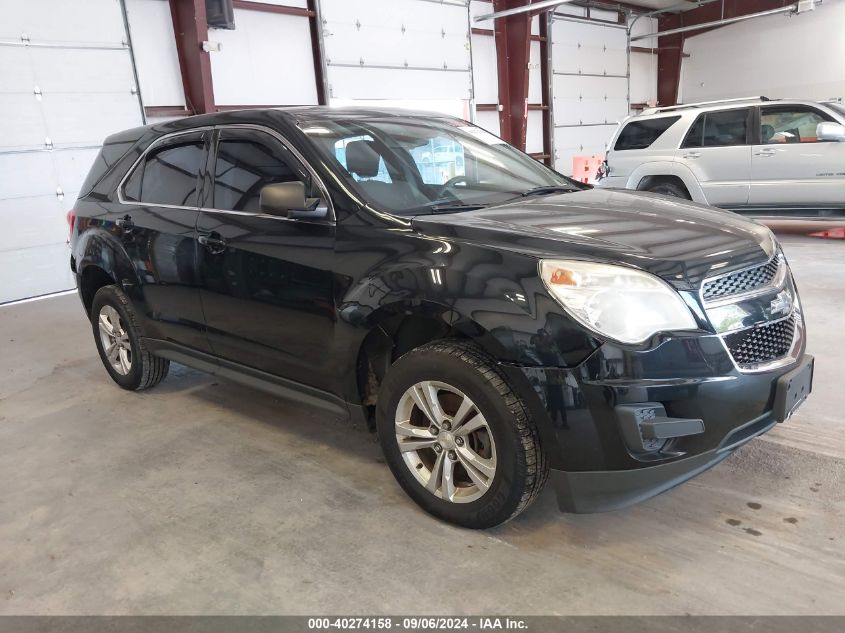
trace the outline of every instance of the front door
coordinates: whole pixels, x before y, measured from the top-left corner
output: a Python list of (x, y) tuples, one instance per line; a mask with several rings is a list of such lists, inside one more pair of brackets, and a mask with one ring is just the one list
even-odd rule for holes
[(196, 224), (199, 216), (198, 195), (205, 171), (212, 132), (208, 130), (184, 133), (165, 138), (152, 146), (129, 175), (120, 191), (121, 203), (113, 205), (111, 215), (139, 280), (148, 337), (172, 341), (205, 352), (211, 351), (204, 330), (197, 272), (197, 257)]
[(818, 124), (825, 121), (834, 121), (832, 117), (815, 108), (801, 105), (761, 106), (759, 143), (752, 147), (752, 181), (749, 204), (777, 208), (845, 206), (845, 143), (830, 141), (817, 141), (816, 130)]
[(201, 294), (209, 340), (215, 354), (221, 358), (295, 381), (323, 388), (329, 388), (335, 316), (333, 288), (334, 241), (335, 229), (331, 215), (325, 219), (292, 219), (262, 213), (259, 204), (261, 188), (269, 184), (293, 181), (304, 181), (308, 197), (320, 197), (322, 206), (328, 204), (327, 195), (317, 189), (312, 174), (273, 133), (262, 129), (225, 127), (217, 131), (212, 196), (201, 213), (197, 230), (204, 245), (200, 250)]
[(752, 112), (751, 107), (701, 113), (697, 118), (676, 154), (675, 160), (689, 168), (699, 182), (708, 204), (728, 208), (740, 207), (748, 203), (751, 167), (750, 124)]

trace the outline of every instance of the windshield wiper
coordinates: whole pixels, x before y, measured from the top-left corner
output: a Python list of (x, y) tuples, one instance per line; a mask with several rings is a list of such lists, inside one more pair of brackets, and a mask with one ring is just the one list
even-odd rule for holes
[(566, 193), (580, 191), (580, 189), (567, 185), (554, 185), (550, 186), (542, 186), (533, 188), (519, 194), (523, 197), (535, 195), (542, 195), (556, 193)]
[(481, 204), (469, 204), (457, 203), (455, 204), (446, 204), (436, 205), (428, 208), (427, 211), (433, 214), (444, 213), (449, 213), (482, 209), (487, 207), (489, 205)]

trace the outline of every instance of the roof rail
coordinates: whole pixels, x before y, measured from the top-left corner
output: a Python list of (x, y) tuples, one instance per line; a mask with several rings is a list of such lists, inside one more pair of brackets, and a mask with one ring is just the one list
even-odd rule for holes
[(729, 103), (737, 102), (758, 101), (770, 101), (769, 97), (761, 96), (746, 97), (718, 100), (676, 105), (672, 106), (658, 107), (648, 109), (642, 112), (642, 114), (653, 114), (681, 109)]

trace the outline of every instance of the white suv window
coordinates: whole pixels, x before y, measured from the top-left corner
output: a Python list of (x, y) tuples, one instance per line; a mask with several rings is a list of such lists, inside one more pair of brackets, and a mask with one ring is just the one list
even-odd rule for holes
[(750, 108), (735, 109), (707, 112), (700, 114), (686, 136), (681, 148), (732, 146), (748, 144), (748, 123)]
[(819, 123), (832, 120), (816, 110), (808, 107), (796, 106), (761, 107), (761, 122), (760, 139), (762, 144), (807, 143), (817, 142), (816, 129)]
[(625, 126), (620, 133), (614, 145), (614, 151), (640, 149), (645, 149), (649, 147), (667, 130), (682, 117), (679, 116), (664, 117), (637, 121), (632, 121)]

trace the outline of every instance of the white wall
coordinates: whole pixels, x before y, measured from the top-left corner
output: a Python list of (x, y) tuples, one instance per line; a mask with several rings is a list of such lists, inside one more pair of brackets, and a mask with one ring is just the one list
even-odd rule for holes
[(819, 100), (845, 96), (845, 0), (826, 0), (813, 11), (793, 16), (774, 15), (741, 22), (688, 38), (685, 43), (685, 52), (691, 56), (683, 59), (679, 100), (689, 103), (714, 99), (759, 95), (775, 98), (803, 98)]
[[(657, 70), (658, 56), (654, 54), (632, 52), (630, 59), (630, 103), (645, 103), (657, 100)], [(633, 23), (632, 36), (655, 32), (658, 26), (656, 18), (640, 18)], [(648, 38), (633, 42), (634, 46), (649, 48), (657, 47), (657, 38)]]

